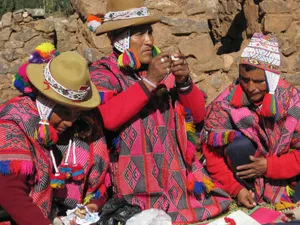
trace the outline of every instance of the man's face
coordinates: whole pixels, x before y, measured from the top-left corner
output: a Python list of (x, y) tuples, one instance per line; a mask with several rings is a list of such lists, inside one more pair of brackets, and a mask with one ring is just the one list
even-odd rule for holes
[(152, 51), (154, 40), (152, 34), (152, 29), (151, 25), (143, 25), (139, 26), (133, 27), (130, 30), (130, 36), (131, 34), (130, 41), (130, 47), (131, 51), (135, 54), (138, 59), (140, 60), (141, 64), (148, 64), (151, 62), (152, 58)]
[(260, 69), (253, 70), (247, 72), (241, 65), (239, 68), (239, 75), (240, 83), (250, 102), (255, 103), (260, 103), (263, 99), (264, 95), (267, 93), (268, 89), (266, 80), (264, 70)]

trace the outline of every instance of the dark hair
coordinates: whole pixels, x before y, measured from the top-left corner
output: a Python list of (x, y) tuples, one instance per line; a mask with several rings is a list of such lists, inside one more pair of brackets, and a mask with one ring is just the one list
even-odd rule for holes
[(256, 70), (260, 70), (261, 69), (252, 65), (246, 64), (240, 64), (240, 66), (244, 68), (246, 71), (247, 72)]

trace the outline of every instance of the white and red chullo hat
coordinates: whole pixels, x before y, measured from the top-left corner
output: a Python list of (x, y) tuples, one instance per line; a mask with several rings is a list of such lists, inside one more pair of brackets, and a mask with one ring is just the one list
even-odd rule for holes
[[(266, 117), (270, 117), (275, 116), (278, 111), (278, 105), (275, 96), (275, 92), (279, 81), (280, 75), (279, 67), (280, 65), (280, 57), (279, 46), (277, 41), (275, 37), (268, 37), (264, 35), (259, 33), (255, 33), (252, 37), (248, 46), (244, 50), (241, 55), (240, 64), (247, 64), (264, 70), (268, 87), (268, 93), (264, 97), (262, 105), (261, 114)], [(237, 96), (231, 100), (232, 105), (238, 106), (238, 102), (242, 101), (236, 101), (238, 96)], [(233, 104), (232, 100), (235, 99)]]

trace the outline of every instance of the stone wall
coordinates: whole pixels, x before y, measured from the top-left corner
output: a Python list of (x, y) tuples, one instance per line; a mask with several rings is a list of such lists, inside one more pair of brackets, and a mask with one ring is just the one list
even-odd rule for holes
[[(278, 38), (282, 54), (282, 75), (293, 85), (300, 85), (300, 0), (265, 0), (261, 1), (255, 0), (146, 0), (145, 2), (152, 14), (162, 17), (162, 22), (153, 26), (156, 45), (164, 51), (177, 48), (187, 55), (189, 64), (192, 71), (194, 80), (200, 88), (206, 92), (208, 96), (207, 103), (214, 99), (218, 94), (236, 78), (238, 74), (237, 61), (242, 49), (247, 45), (251, 36), (255, 32), (274, 33)], [(46, 16), (42, 10), (20, 10), (12, 13), (8, 12), (2, 18), (0, 24), (0, 103), (18, 94), (12, 85), (11, 78), (21, 64), (27, 61), (29, 55), (38, 44), (47, 41), (54, 43), (59, 51), (78, 50), (90, 63), (111, 51), (110, 43), (105, 35), (97, 36), (90, 32), (84, 19), (89, 14), (101, 14), (105, 12), (105, 0), (70, 0), (77, 14), (67, 17), (60, 17)]]

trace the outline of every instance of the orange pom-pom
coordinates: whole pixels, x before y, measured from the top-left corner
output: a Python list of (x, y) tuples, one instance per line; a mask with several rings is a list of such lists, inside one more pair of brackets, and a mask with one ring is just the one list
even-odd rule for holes
[(99, 22), (102, 23), (102, 19), (98, 17), (93, 15), (89, 15), (87, 18), (88, 23), (89, 22), (94, 20)]

